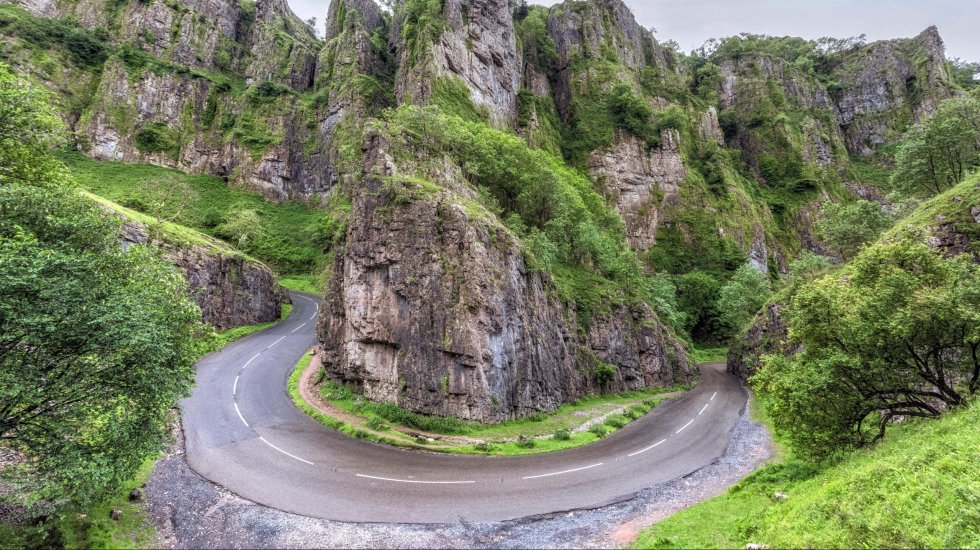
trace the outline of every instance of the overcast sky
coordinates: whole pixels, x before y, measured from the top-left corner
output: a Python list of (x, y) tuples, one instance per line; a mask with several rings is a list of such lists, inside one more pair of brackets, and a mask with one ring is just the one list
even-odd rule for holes
[[(659, 41), (676, 40), (685, 52), (696, 48), (709, 38), (727, 36), (748, 32), (759, 34), (801, 36), (807, 38), (818, 38), (823, 36), (844, 37), (866, 34), (870, 40), (915, 36), (930, 25), (937, 25), (946, 43), (948, 56), (980, 62), (980, 0), (624, 0), (632, 8), (641, 26), (656, 28)], [(328, 10), (329, 0), (288, 0), (293, 9), (304, 19), (315, 16), (321, 24)], [(550, 5), (558, 2), (538, 0), (534, 3)]]

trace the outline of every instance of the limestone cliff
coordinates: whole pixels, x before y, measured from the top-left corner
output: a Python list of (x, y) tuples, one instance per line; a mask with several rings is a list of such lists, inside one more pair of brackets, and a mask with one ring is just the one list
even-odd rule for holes
[[(549, 276), (529, 267), (517, 239), (486, 210), (472, 203), (477, 191), (451, 163), (437, 169), (438, 188), (421, 192), (389, 153), (387, 139), (373, 134), (367, 138), (363, 180), (356, 186), (343, 252), (337, 256), (319, 329), (324, 367), (330, 380), (360, 386), (369, 399), (395, 403), (414, 411), (492, 422), (553, 410), (564, 403), (600, 389), (623, 390), (688, 382), (693, 374), (680, 345), (647, 309), (622, 306), (594, 319), (585, 333), (580, 328), (573, 305), (561, 301)], [(600, 362), (614, 365), (616, 375), (601, 388), (593, 373)]]

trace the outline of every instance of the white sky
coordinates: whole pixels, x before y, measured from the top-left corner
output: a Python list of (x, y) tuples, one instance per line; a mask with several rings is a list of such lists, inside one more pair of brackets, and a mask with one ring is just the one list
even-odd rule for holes
[[(869, 41), (883, 39), (915, 36), (930, 25), (937, 26), (946, 43), (948, 58), (958, 57), (972, 61), (980, 61), (980, 0), (626, 0), (642, 26), (656, 28), (659, 41), (676, 40), (685, 52), (696, 48), (709, 38), (728, 36), (745, 32), (783, 36), (799, 36), (810, 39), (824, 36), (845, 37), (867, 34)], [(304, 19), (316, 16), (320, 25), (328, 12), (329, 0), (288, 0), (293, 10)], [(550, 5), (558, 2), (545, 0), (531, 0), (535, 3)]]

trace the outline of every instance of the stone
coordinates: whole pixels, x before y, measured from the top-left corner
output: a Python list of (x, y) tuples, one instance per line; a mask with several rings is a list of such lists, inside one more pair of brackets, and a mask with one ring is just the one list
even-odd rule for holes
[(122, 516), (122, 511), (118, 509), (113, 508), (110, 513), (110, 519), (117, 522), (121, 520)]
[(129, 501), (133, 502), (142, 500), (143, 496), (143, 491), (139, 488), (135, 488), (130, 491), (128, 497)]
[(779, 492), (775, 492), (773, 498), (778, 501), (784, 501), (788, 499), (789, 497), (785, 493)]

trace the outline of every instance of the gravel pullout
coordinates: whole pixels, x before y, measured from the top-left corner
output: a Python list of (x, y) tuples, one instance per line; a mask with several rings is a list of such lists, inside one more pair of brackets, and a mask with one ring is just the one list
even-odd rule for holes
[(354, 548), (605, 548), (626, 546), (634, 539), (639, 530), (679, 510), (718, 494), (769, 459), (772, 454), (772, 442), (765, 428), (749, 419), (747, 410), (743, 409), (725, 453), (719, 460), (685, 477), (645, 489), (631, 498), (596, 509), (572, 511), (497, 523), (465, 523), (449, 525), (361, 524), (314, 519), (271, 509), (240, 498), (191, 471), (183, 457), (183, 441), (180, 434), (170, 454), (159, 462), (146, 488), (147, 510), (158, 530), (158, 545), (167, 548), (223, 547), (228, 548), (316, 548), (331, 547)]

